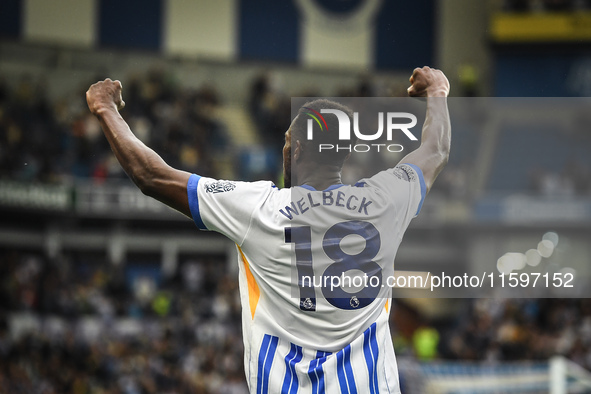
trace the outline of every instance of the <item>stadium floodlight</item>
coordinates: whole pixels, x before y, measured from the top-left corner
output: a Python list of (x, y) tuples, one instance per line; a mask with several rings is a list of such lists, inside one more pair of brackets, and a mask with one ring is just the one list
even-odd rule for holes
[(541, 239), (551, 241), (555, 248), (557, 246), (559, 241), (559, 237), (557, 233), (555, 232), (546, 232)]
[(527, 260), (527, 264), (534, 267), (538, 266), (541, 261), (542, 257), (537, 249), (529, 249), (525, 254)]
[(537, 249), (541, 256), (545, 258), (549, 258), (552, 254), (554, 250), (554, 246), (555, 246), (553, 242), (547, 239), (543, 240), (538, 243)]

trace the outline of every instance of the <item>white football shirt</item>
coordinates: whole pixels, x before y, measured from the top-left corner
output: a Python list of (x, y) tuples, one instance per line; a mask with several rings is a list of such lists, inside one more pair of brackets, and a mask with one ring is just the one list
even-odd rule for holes
[(249, 182), (224, 181), (192, 175), (187, 186), (190, 209), (195, 222), (200, 229), (220, 232), (236, 243), (239, 257), (239, 277), (245, 357), (245, 371), (250, 391), (254, 393), (400, 393), (398, 374), (388, 321), (391, 295), (386, 279), (394, 275), (394, 258), (403, 235), (412, 218), (418, 214), (426, 193), (422, 171), (414, 165), (402, 164), (352, 185), (335, 185), (321, 192), (306, 185), (279, 190), (269, 181)]

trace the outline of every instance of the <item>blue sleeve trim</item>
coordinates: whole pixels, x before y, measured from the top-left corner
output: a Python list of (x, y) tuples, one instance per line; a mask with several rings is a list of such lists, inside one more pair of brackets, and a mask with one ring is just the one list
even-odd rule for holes
[(344, 184), (335, 184), (328, 187), (328, 188), (323, 191), (328, 191), (332, 190), (345, 186)]
[(418, 175), (420, 183), (421, 197), (421, 198), (417, 211), (415, 215), (416, 216), (418, 215), (422, 207), (426, 194), (426, 186), (424, 178), (424, 176), (421, 169), (417, 166), (413, 164), (405, 163), (403, 163), (408, 165), (413, 168)]
[[(344, 184), (335, 184), (330, 186), (324, 190), (322, 191), (328, 191), (332, 190), (345, 186)], [(304, 188), (311, 191), (317, 191), (317, 189), (313, 188), (315, 187), (305, 184), (298, 186)]]
[(197, 188), (199, 182), (202, 177), (198, 175), (192, 174), (189, 179), (187, 186), (188, 199), (190, 211), (193, 219), (198, 228), (202, 230), (208, 230), (203, 222), (200, 214), (199, 205), (199, 201), (198, 197)]

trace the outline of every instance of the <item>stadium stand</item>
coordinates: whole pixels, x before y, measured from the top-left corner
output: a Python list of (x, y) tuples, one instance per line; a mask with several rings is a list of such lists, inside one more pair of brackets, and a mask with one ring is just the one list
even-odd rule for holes
[[(365, 74), (327, 69), (300, 70), (292, 65), (223, 62), (165, 58), (152, 53), (77, 49), (0, 41), (0, 56), (0, 269), (0, 393), (135, 393), (246, 393), (235, 266), (228, 263), (232, 247), (195, 231), (191, 223), (136, 192), (118, 165), (83, 99), (87, 86), (117, 69), (124, 77), (125, 116), (136, 133), (174, 166), (216, 177), (248, 179), (269, 178), (280, 182), (275, 153), (289, 120), (289, 96), (400, 96), (405, 94), (407, 74)], [(504, 123), (489, 130), (486, 115), (476, 107), (464, 118), (453, 117), (453, 155), (401, 246), (396, 267), (425, 270), (443, 266), (449, 271), (466, 272), (474, 265), (493, 266), (503, 252), (533, 247), (549, 226), (558, 226), (564, 239), (555, 255), (543, 261), (542, 266), (588, 265), (589, 211), (573, 210), (567, 221), (510, 223), (526, 207), (556, 190), (557, 180), (571, 182), (574, 195), (588, 202), (591, 164), (587, 136), (569, 134), (543, 123), (536, 128)], [(395, 299), (392, 315), (393, 334), (404, 393), (547, 393), (551, 385), (568, 385), (568, 392), (590, 392), (580, 381), (590, 380), (574, 366), (591, 368), (591, 304), (588, 299), (427, 300), (419, 308), (413, 300)], [(504, 216), (495, 210), (485, 223), (473, 207), (482, 199), (495, 194), (532, 196)], [(588, 1), (506, 1), (503, 10), (535, 13), (568, 9), (587, 10)], [(553, 378), (551, 357), (559, 355), (568, 359), (557, 376)], [(560, 208), (574, 208), (559, 199)], [(518, 85), (500, 78), (499, 84)], [(557, 190), (569, 192), (560, 182)]]
[[(3, 248), (1, 252), (1, 273), (0, 300), (4, 317), (0, 331), (0, 387), (3, 392), (68, 392), (82, 389), (97, 392), (141, 391), (150, 392), (242, 392), (244, 380), (241, 363), (240, 312), (236, 278), (219, 270), (224, 257), (208, 256), (185, 256), (176, 274), (167, 278), (159, 268), (157, 256), (142, 255), (130, 258), (122, 266), (112, 267), (100, 253), (67, 253), (52, 260), (39, 253)], [(434, 353), (427, 359), (419, 357), (420, 342), (411, 342), (398, 331), (393, 334), (400, 360), (402, 382), (408, 393), (526, 392), (546, 392), (549, 382), (548, 359), (558, 353), (587, 368), (591, 367), (591, 306), (590, 300), (557, 300), (549, 299), (497, 300), (481, 299), (464, 303), (463, 311), (450, 321), (433, 321), (431, 329), (439, 333)], [(397, 305), (393, 319), (409, 305)]]
[(551, 194), (564, 193), (572, 195), (586, 195), (589, 191), (588, 173), (591, 168), (591, 159), (588, 154), (589, 138), (582, 133), (567, 133), (561, 125), (546, 124), (513, 125), (509, 124), (503, 125), (498, 141), (494, 162), (501, 164), (494, 167), (488, 182), (488, 189), (495, 191), (528, 191), (540, 194)]

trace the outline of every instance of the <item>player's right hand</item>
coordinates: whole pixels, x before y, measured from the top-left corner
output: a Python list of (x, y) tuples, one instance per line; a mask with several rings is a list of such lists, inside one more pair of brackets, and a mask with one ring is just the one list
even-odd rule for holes
[(409, 80), (411, 85), (407, 90), (409, 96), (414, 97), (445, 97), (449, 94), (450, 86), (449, 82), (444, 74), (441, 70), (436, 69), (426, 66), (421, 68), (415, 68), (412, 75)]
[(86, 93), (86, 98), (88, 106), (91, 112), (96, 115), (99, 115), (101, 111), (110, 109), (121, 110), (126, 105), (122, 98), (122, 86), (120, 81), (116, 80), (114, 81), (108, 78), (103, 81), (99, 81), (91, 86)]

